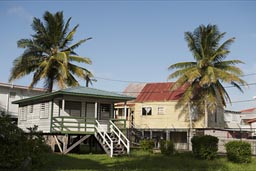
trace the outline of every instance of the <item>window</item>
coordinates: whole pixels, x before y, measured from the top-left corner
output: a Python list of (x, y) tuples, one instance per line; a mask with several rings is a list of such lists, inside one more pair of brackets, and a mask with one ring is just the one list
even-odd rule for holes
[(16, 92), (10, 92), (9, 95), (10, 93), (10, 98), (15, 98), (16, 94)]
[(111, 106), (110, 104), (100, 104), (100, 119), (103, 120), (108, 120), (110, 116)]
[(159, 107), (157, 108), (158, 112), (157, 112), (159, 115), (163, 115), (164, 113), (164, 107)]
[(27, 120), (27, 106), (24, 106), (20, 108), (20, 120)]
[(29, 108), (29, 113), (33, 113), (33, 105), (30, 105)]
[(40, 106), (40, 118), (48, 118), (49, 116), (49, 103), (45, 102), (46, 103), (41, 103)]
[(71, 101), (65, 101), (65, 112), (71, 116), (81, 116), (81, 102)]
[(142, 107), (142, 115), (152, 115), (152, 108), (150, 107)]

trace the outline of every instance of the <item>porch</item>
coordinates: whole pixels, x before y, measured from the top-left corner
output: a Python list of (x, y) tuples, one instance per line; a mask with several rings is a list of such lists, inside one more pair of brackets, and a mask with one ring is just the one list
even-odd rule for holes
[(124, 119), (118, 119), (102, 120), (98, 120), (94, 118), (86, 117), (66, 116), (60, 116), (56, 117), (52, 117), (51, 122), (51, 124), (50, 133), (69, 134), (95, 134), (96, 130), (97, 122), (99, 123), (103, 131), (108, 132), (109, 132), (111, 125), (115, 124), (114, 125), (123, 132), (126, 130), (126, 120)]
[[(78, 146), (84, 141), (93, 135), (95, 137), (105, 152), (110, 156), (114, 156), (126, 154), (129, 154), (130, 148), (130, 143), (126, 136), (126, 120), (122, 119), (120, 120), (116, 119), (108, 120), (98, 120), (94, 118), (79, 117), (69, 116), (61, 116), (57, 117), (53, 117), (51, 120), (51, 134), (53, 134), (52, 139), (51, 146), (57, 145), (60, 152), (64, 154), (68, 153), (73, 149)], [(72, 139), (72, 135), (76, 137), (76, 140)]]

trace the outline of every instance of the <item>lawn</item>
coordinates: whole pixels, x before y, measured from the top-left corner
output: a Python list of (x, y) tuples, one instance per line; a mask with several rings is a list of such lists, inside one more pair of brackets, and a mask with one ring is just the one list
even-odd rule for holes
[(47, 159), (47, 164), (39, 171), (96, 171), (100, 170), (107, 171), (252, 171), (256, 170), (256, 158), (253, 158), (252, 163), (248, 164), (237, 164), (227, 161), (226, 157), (220, 157), (212, 161), (206, 161), (194, 159), (192, 155), (189, 153), (178, 154), (170, 157), (159, 154), (153, 154), (145, 152), (139, 151), (132, 151), (132, 154), (129, 156), (111, 158), (104, 154), (85, 154), (81, 155), (77, 154), (70, 154), (66, 155), (54, 154), (49, 155)]

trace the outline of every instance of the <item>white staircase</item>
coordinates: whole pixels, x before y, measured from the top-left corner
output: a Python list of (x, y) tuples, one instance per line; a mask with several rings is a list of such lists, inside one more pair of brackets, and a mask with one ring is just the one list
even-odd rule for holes
[(109, 130), (106, 130), (104, 126), (105, 125), (100, 124), (99, 121), (96, 120), (95, 129), (95, 136), (99, 143), (100, 143), (104, 150), (110, 157), (123, 155), (131, 153), (130, 152), (130, 143), (126, 136), (122, 133), (118, 127), (111, 121), (109, 121)]

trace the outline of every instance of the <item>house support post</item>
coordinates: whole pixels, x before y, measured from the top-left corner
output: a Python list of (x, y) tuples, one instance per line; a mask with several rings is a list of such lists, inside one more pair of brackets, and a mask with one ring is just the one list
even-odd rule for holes
[(58, 147), (60, 152), (63, 153), (63, 152), (58, 139), (56, 135), (53, 135), (54, 138), (56, 143), (57, 143)]
[(151, 141), (153, 137), (153, 133), (151, 129), (150, 131), (150, 137)]
[(61, 153), (65, 154), (67, 150), (68, 144), (68, 139), (69, 139), (67, 134), (66, 133), (63, 137), (63, 152)]
[(166, 132), (166, 140), (169, 141), (170, 139), (170, 131), (168, 129)]
[(92, 135), (86, 135), (83, 137), (71, 146), (63, 152), (65, 153), (63, 154), (66, 154), (80, 144), (85, 140), (91, 136)]

